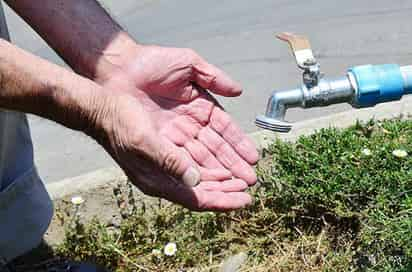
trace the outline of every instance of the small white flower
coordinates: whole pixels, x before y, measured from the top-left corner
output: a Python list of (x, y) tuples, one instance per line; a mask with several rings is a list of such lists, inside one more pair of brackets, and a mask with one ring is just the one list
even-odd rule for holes
[(167, 256), (171, 256), (175, 255), (176, 251), (177, 251), (177, 247), (175, 243), (169, 242), (164, 248), (164, 254)]
[(392, 152), (392, 153), (395, 157), (400, 158), (404, 158), (408, 156), (408, 153), (404, 150), (401, 149), (397, 149)]
[(371, 150), (367, 148), (365, 148), (361, 151), (362, 155), (363, 155), (367, 157), (371, 156), (372, 154)]
[(84, 199), (80, 196), (75, 196), (71, 198), (71, 200), (72, 204), (77, 205), (82, 205), (80, 204), (84, 203)]
[(161, 250), (157, 249), (153, 249), (152, 251), (152, 255), (156, 256), (160, 256), (161, 254)]

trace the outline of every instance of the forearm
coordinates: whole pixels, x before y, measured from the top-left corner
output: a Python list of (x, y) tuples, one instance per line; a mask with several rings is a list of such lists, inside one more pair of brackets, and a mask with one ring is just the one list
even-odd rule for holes
[(107, 13), (95, 0), (42, 0), (40, 5), (38, 1), (28, 0), (6, 0), (9, 6), (11, 7), (42, 36), (57, 53), (78, 73), (100, 82), (104, 81), (106, 77), (130, 58), (129, 51), (132, 55), (138, 47), (136, 43)]
[(95, 115), (98, 111), (98, 107), (96, 97), (100, 96), (100, 87), (91, 81), (81, 77), (63, 68), (48, 62), (24, 51), (12, 45), (4, 40), (0, 39), (0, 108), (13, 110), (35, 114), (58, 122), (70, 128), (87, 132), (90, 130), (90, 126), (94, 126), (95, 122)]

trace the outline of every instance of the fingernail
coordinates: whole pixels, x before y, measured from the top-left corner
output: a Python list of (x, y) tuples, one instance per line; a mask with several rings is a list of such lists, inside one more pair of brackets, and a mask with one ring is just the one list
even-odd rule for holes
[(184, 184), (190, 187), (193, 187), (197, 185), (200, 181), (200, 175), (199, 171), (195, 168), (193, 167), (189, 167), (185, 172), (182, 177)]

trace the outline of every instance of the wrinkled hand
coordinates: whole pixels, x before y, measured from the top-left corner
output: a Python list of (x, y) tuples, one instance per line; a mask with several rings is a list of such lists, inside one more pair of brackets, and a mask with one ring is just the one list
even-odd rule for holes
[[(206, 169), (226, 169), (230, 171), (232, 176), (239, 178), (251, 185), (257, 181), (252, 165), (256, 163), (258, 156), (255, 146), (217, 102), (205, 89), (222, 96), (239, 96), (242, 91), (240, 86), (219, 69), (205, 61), (191, 49), (167, 48), (152, 46), (147, 46), (140, 48), (128, 64), (124, 66), (118, 74), (113, 76), (108, 84), (117, 89), (127, 90), (141, 101), (145, 108), (153, 114), (155, 125), (157, 130), (175, 144), (187, 151), (198, 164)], [(228, 178), (224, 175), (213, 177), (219, 181)]]
[(204, 60), (191, 49), (173, 48), (169, 48), (154, 46), (145, 46), (139, 48), (130, 62), (123, 66), (122, 74), (135, 84), (135, 87), (144, 91), (150, 95), (153, 95), (180, 101), (191, 101), (200, 95), (199, 90), (195, 85), (208, 90), (215, 94), (229, 97), (238, 96), (242, 93), (241, 86), (235, 82), (222, 71)]
[(195, 187), (186, 186), (182, 181), (189, 184), (199, 178), (194, 170), (192, 160), (188, 154), (171, 142), (169, 137), (154, 126), (153, 113), (147, 112), (135, 97), (125, 94), (103, 95), (98, 99), (105, 101), (97, 116), (99, 127), (92, 136), (102, 145), (121, 167), (132, 182), (146, 194), (164, 198), (193, 210), (230, 210), (244, 207), (252, 202), (250, 196), (243, 192), (248, 186), (245, 182), (239, 179), (233, 179), (224, 181), (208, 180), (203, 172), (204, 181)]

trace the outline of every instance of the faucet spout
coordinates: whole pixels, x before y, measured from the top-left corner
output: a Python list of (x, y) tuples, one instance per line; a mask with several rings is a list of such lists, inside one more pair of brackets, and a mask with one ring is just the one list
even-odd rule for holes
[(294, 90), (278, 91), (274, 91), (268, 101), (266, 112), (266, 117), (274, 118), (283, 121), (285, 116), (286, 110), (291, 107), (303, 106), (304, 96), (302, 89), (292, 89)]
[(284, 120), (287, 109), (291, 107), (295, 107), (302, 106), (304, 99), (304, 94), (302, 89), (292, 89), (294, 90), (278, 91), (274, 91), (270, 97), (267, 104), (266, 111), (265, 115), (261, 115), (257, 117), (255, 122), (258, 127), (275, 131), (282, 132), (289, 132), (292, 127), (291, 123), (287, 122)]
[(265, 115), (261, 115), (257, 117), (255, 122), (258, 127), (278, 132), (288, 132), (292, 129), (292, 124), (284, 120), (286, 112), (288, 108), (296, 107), (307, 108), (345, 102), (349, 103), (353, 100), (354, 90), (348, 76), (331, 80), (321, 79), (317, 85), (309, 89), (304, 85), (299, 88), (290, 90), (273, 92), (268, 101)]
[(304, 84), (299, 88), (285, 91), (273, 92), (268, 101), (265, 115), (261, 115), (256, 118), (255, 122), (258, 127), (278, 132), (289, 132), (293, 125), (285, 120), (285, 114), (288, 108), (295, 107), (307, 108), (324, 106), (341, 103), (348, 103), (354, 107), (358, 108), (363, 107), (372, 107), (377, 104), (401, 99), (403, 95), (412, 94), (412, 65), (402, 66), (395, 64), (369, 65), (362, 65), (353, 67), (348, 70), (346, 76), (334, 79), (324, 79), (319, 64), (315, 58), (307, 38), (293, 33), (284, 32), (276, 36), (282, 40), (288, 42), (299, 68), (303, 70), (302, 78)]

